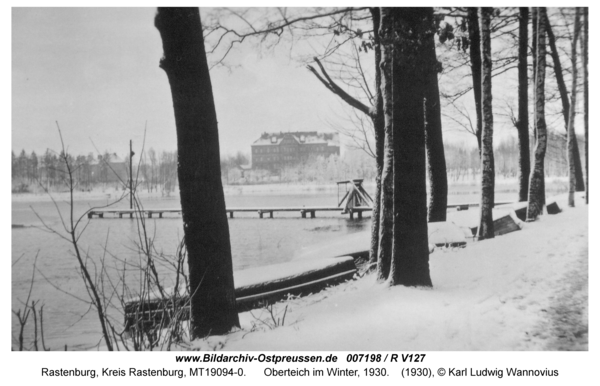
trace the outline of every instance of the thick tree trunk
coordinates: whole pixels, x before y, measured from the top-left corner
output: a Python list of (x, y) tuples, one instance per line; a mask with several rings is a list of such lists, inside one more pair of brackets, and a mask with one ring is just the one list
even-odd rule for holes
[(519, 146), (519, 201), (523, 202), (527, 201), (528, 189), (528, 181), (530, 173), (529, 125), (528, 100), (528, 62), (527, 64), (529, 7), (520, 7), (519, 23), (518, 86), (518, 119), (516, 123), (516, 127), (518, 132)]
[(535, 99), (535, 114), (536, 142), (533, 169), (530, 176), (527, 215), (527, 221), (535, 221), (543, 212), (545, 203), (544, 170), (544, 161), (547, 144), (547, 135), (545, 117), (545, 69), (546, 63), (545, 59), (546, 55), (545, 28), (545, 8), (542, 7), (537, 9), (537, 35), (533, 38), (537, 40), (536, 45), (537, 49), (536, 58)]
[(481, 155), (482, 123), (482, 91), (481, 87), (482, 83), (482, 76), (481, 72), (482, 68), (481, 45), (480, 29), (479, 24), (478, 12), (477, 8), (469, 7), (468, 10), (468, 28), (470, 44), (470, 55), (471, 69), (476, 115), (476, 136), (480, 155)]
[(577, 50), (577, 42), (580, 30), (580, 8), (577, 6), (575, 15), (574, 30), (571, 51), (572, 77), (571, 92), (571, 99), (570, 106), (574, 106), (569, 111), (569, 117), (567, 133), (567, 149), (569, 172), (569, 187), (568, 204), (571, 208), (575, 206), (574, 194), (575, 194), (577, 181), (576, 176), (575, 147), (577, 142), (574, 127), (576, 111), (575, 107), (577, 102)]
[(492, 100), (492, 69), (490, 25), (493, 8), (486, 8), (480, 8), (479, 15), (480, 21), (482, 63), (482, 107), (483, 125), (481, 155), (482, 167), (480, 217), (480, 223), (478, 231), (478, 239), (488, 239), (494, 237), (494, 225), (492, 212), (494, 205), (494, 195), (495, 179), (493, 145), (493, 123)]
[(426, 47), (435, 32), (433, 20), (433, 8), (384, 8), (392, 21), (387, 30), (394, 33), (387, 35), (385, 51), (392, 51), (392, 84), (393, 108), (392, 116), (394, 159), (393, 222), (393, 250), (389, 276), (389, 285), (422, 286), (432, 286), (429, 270), (429, 258), (427, 224), (427, 206), (425, 152), (425, 132), (427, 85), (430, 76), (437, 66), (435, 58)]
[(384, 134), (383, 167), (381, 177), (381, 185), (379, 239), (377, 263), (377, 280), (387, 280), (389, 275), (392, 252), (394, 219), (393, 215), (394, 179), (393, 162), (394, 158), (393, 141), (393, 106), (392, 83), (393, 31), (392, 27), (393, 19), (389, 8), (381, 8), (381, 21), (379, 31), (379, 36), (381, 48), (381, 61), (379, 65), (381, 72), (381, 81), (380, 90), (383, 104)]
[(376, 190), (373, 204), (371, 234), (370, 263), (376, 263), (378, 254), (379, 246), (380, 221), (381, 213), (380, 209), (382, 186), (382, 176), (384, 160), (385, 122), (383, 111), (383, 101), (381, 93), (381, 70), (379, 65), (381, 61), (381, 46), (379, 40), (380, 12), (379, 8), (375, 7), (370, 9), (373, 18), (374, 44), (375, 68), (375, 84), (376, 96), (374, 110), (372, 115), (372, 119), (374, 130), (376, 153), (376, 165), (377, 169), (376, 186)]
[(589, 119), (588, 115), (589, 101), (588, 69), (588, 59), (589, 51), (588, 53), (589, 42), (588, 7), (583, 7), (583, 29), (581, 41), (583, 73), (583, 99), (584, 109), (584, 140), (585, 162), (586, 172), (585, 176), (586, 198), (586, 205), (589, 201), (589, 151), (588, 141)]
[(188, 257), (191, 304), (191, 333), (194, 338), (226, 333), (239, 324), (234, 288), (231, 250), (223, 190), (221, 181), (218, 128), (211, 83), (204, 45), (201, 22), (198, 8), (159, 8), (154, 22), (162, 37), (164, 55), (159, 65), (167, 74), (171, 89), (176, 124), (178, 148), (178, 170), (185, 241)]
[(425, 43), (425, 52), (428, 56), (427, 60), (435, 65), (430, 68), (430, 72), (427, 76), (427, 81), (425, 85), (426, 101), (426, 115), (425, 132), (426, 148), (428, 164), (428, 173), (430, 185), (430, 193), (428, 209), (428, 222), (439, 222), (446, 221), (448, 187), (445, 154), (443, 141), (440, 96), (438, 82), (438, 65), (435, 48), (435, 37), (432, 35)]
[[(537, 45), (538, 28), (539, 24), (538, 19), (539, 8), (535, 7), (531, 7), (532, 23), (532, 41), (533, 75), (533, 93), (534, 105), (537, 99), (536, 97), (537, 89), (536, 84), (538, 64), (537, 59), (537, 52), (538, 54)], [(537, 124), (534, 116), (533, 133), (533, 137), (537, 144)], [(541, 183), (541, 190), (545, 192), (545, 180), (546, 179), (542, 178)], [(530, 160), (535, 157), (535, 149), (531, 149), (530, 154)], [(529, 180), (531, 177), (531, 170), (530, 172)], [(529, 192), (528, 194), (528, 201), (529, 199)]]
[[(570, 112), (570, 106), (575, 106), (569, 102), (569, 98), (566, 85), (564, 80), (562, 66), (560, 60), (559, 53), (556, 46), (556, 39), (551, 27), (547, 13), (544, 18), (545, 19), (546, 29), (551, 56), (553, 60), (555, 74), (558, 88), (561, 99), (563, 109), (562, 109), (565, 126), (564, 126), (568, 137), (568, 132)], [(585, 186), (579, 150), (577, 141), (573, 142), (574, 165), (576, 184), (576, 191), (585, 191)]]
[[(533, 67), (532, 70), (533, 98), (535, 104), (536, 96), (536, 87), (535, 83), (537, 78), (537, 40), (538, 32), (537, 34), (538, 22), (538, 8), (534, 7), (531, 7), (532, 33), (532, 63)], [(534, 133), (533, 137), (537, 138), (535, 130), (535, 121), (534, 123)]]

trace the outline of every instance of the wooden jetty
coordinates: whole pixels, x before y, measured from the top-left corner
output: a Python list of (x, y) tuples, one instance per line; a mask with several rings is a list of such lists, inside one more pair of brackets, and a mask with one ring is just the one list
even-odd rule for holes
[[(270, 207), (242, 207), (226, 208), (226, 213), (233, 219), (236, 212), (243, 213), (254, 213), (258, 214), (259, 218), (264, 218), (267, 213), (269, 218), (274, 218), (274, 212), (295, 212), (300, 214), (302, 218), (307, 218), (308, 214), (312, 218), (316, 218), (316, 212), (331, 212), (340, 211), (340, 214), (349, 214), (350, 219), (354, 219), (355, 213), (359, 219), (363, 219), (363, 212), (372, 211), (373, 200), (365, 190), (362, 185), (363, 179), (346, 180), (338, 182), (338, 201), (339, 199), (339, 186), (343, 184), (346, 186), (346, 192), (341, 201), (339, 201), (338, 206), (308, 206)], [(142, 216), (149, 218), (157, 217), (162, 219), (164, 214), (181, 214), (181, 208), (160, 209), (162, 208), (153, 208), (140, 210), (128, 209), (95, 209), (88, 212), (87, 216), (91, 219), (95, 217), (102, 218), (106, 215), (118, 216), (120, 218), (126, 217), (133, 218), (137, 213)]]
[[(244, 207), (226, 208), (226, 211), (230, 218), (234, 218), (234, 213), (238, 212), (243, 213), (254, 213), (258, 214), (259, 218), (265, 218), (265, 214), (270, 218), (274, 218), (274, 212), (295, 212), (300, 214), (301, 218), (307, 218), (307, 214), (312, 218), (316, 218), (316, 212), (338, 212), (341, 214), (349, 214), (350, 219), (353, 219), (356, 214), (359, 220), (363, 218), (363, 212), (372, 211), (372, 207), (364, 206), (355, 206), (344, 211), (344, 208), (323, 206), (295, 206), (293, 207)], [(100, 218), (105, 218), (105, 215), (111, 215), (115, 218), (120, 218), (127, 217), (132, 218), (137, 214), (149, 218), (163, 218), (163, 214), (177, 214), (181, 215), (181, 209), (169, 208), (155, 208), (151, 209), (133, 210), (135, 209), (95, 209), (88, 212), (87, 217), (91, 219), (95, 217)]]
[[(300, 214), (301, 218), (316, 218), (316, 212), (334, 212), (338, 211), (342, 214), (348, 214), (350, 219), (354, 219), (355, 214), (359, 220), (363, 218), (363, 212), (372, 211), (373, 200), (362, 185), (363, 181), (362, 179), (345, 180), (337, 182), (338, 186), (338, 206), (311, 206), (267, 207), (236, 207), (226, 208), (226, 212), (230, 218), (234, 218), (234, 213), (254, 213), (258, 214), (259, 218), (265, 218), (265, 214), (270, 218), (274, 218), (274, 213), (279, 212), (295, 212)], [(152, 208), (139, 210), (133, 209), (95, 209), (88, 212), (87, 216), (90, 220), (95, 217), (100, 218), (105, 218), (105, 215), (112, 215), (113, 218), (120, 218), (127, 217), (132, 218), (137, 214), (149, 218), (163, 218), (163, 214), (174, 214), (181, 215), (181, 208)], [(480, 203), (467, 203), (453, 204), (451, 203), (446, 206), (448, 210), (464, 211), (474, 207), (478, 207)], [(347, 189), (341, 200), (339, 187), (343, 184)], [(495, 205), (503, 205), (514, 204), (513, 202), (499, 202)]]
[[(295, 212), (300, 214), (301, 218), (316, 218), (316, 212), (338, 212), (341, 214), (348, 214), (350, 219), (355, 219), (355, 214), (358, 219), (363, 219), (363, 212), (373, 211), (371, 206), (354, 206), (351, 204), (343, 207), (327, 206), (313, 206), (267, 207), (238, 207), (226, 208), (226, 212), (230, 218), (234, 218), (234, 213), (256, 213), (261, 219), (266, 217), (274, 219), (274, 213), (279, 212)], [(90, 210), (87, 215), (88, 218), (105, 218), (105, 215), (109, 215), (113, 218), (132, 218), (137, 214), (149, 218), (163, 218), (163, 214), (174, 214), (181, 215), (181, 208), (153, 208), (140, 210), (132, 209), (98, 209)], [(456, 209), (456, 211), (464, 211), (470, 208), (478, 207), (479, 203), (468, 203), (466, 204), (448, 204), (447, 209)], [(502, 205), (513, 204), (508, 202), (503, 202), (496, 205)], [(354, 203), (354, 200), (349, 201)]]

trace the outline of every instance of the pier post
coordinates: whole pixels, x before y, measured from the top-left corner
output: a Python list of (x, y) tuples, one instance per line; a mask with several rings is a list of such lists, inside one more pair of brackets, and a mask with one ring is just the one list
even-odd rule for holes
[(315, 211), (314, 210), (310, 212), (311, 214), (311, 218), (315, 218)]
[(124, 213), (119, 213), (119, 218), (122, 218), (123, 214)]
[(258, 213), (261, 219), (263, 218), (263, 212), (259, 210)]
[(354, 213), (352, 209), (349, 209), (350, 219), (354, 219)]
[(299, 211), (301, 212), (301, 214), (302, 218), (306, 218), (306, 211), (304, 210)]
[(234, 211), (233, 210), (229, 212), (230, 218), (234, 218)]
[(130, 209), (133, 209), (133, 180), (132, 167), (133, 155), (135, 154), (132, 149), (132, 140), (130, 140), (130, 145), (129, 174), (129, 179), (130, 199)]
[(148, 211), (148, 218), (152, 218), (152, 212), (150, 211)]
[(99, 218), (104, 218), (104, 213), (99, 213), (98, 217), (99, 215)]
[(159, 218), (162, 218), (163, 216), (163, 212), (159, 212)]
[(362, 211), (358, 211), (358, 219), (362, 219)]
[(268, 212), (270, 213), (270, 218), (273, 218), (273, 211)]

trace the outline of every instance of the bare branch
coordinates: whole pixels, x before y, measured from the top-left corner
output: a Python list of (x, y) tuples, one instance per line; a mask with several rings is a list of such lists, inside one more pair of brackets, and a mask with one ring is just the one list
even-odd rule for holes
[(317, 57), (313, 58), (321, 70), (321, 71), (325, 79), (323, 79), (315, 69), (311, 66), (307, 64), (307, 67), (328, 89), (338, 96), (348, 104), (369, 116), (373, 115), (372, 114), (372, 109), (367, 106), (363, 103), (351, 96), (337, 85), (329, 76), (323, 65), (321, 63)]

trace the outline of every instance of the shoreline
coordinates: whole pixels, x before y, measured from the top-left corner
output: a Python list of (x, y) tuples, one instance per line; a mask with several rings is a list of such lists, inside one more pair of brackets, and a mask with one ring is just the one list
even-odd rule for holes
[[(255, 195), (284, 195), (307, 194), (332, 194), (338, 192), (338, 185), (334, 182), (313, 184), (289, 183), (246, 185), (223, 185), (224, 196)], [(112, 188), (108, 189), (97, 188), (87, 192), (74, 192), (74, 201), (95, 200), (117, 200), (123, 195), (123, 199), (129, 199), (126, 191)], [(69, 192), (52, 192), (48, 193), (11, 193), (11, 202), (52, 202), (50, 195), (57, 201), (69, 200)], [(448, 182), (449, 195), (474, 194), (479, 193), (479, 180), (474, 180), (452, 181)], [(518, 184), (516, 178), (496, 179), (496, 193), (507, 193), (518, 192)], [(176, 190), (165, 196), (161, 191), (153, 192), (138, 191), (137, 196), (141, 199), (179, 199), (179, 191)], [(560, 189), (568, 187), (568, 177), (546, 177), (547, 189), (553, 184), (557, 190), (551, 194), (561, 193)], [(375, 181), (364, 181), (363, 186), (370, 192), (375, 192)]]

